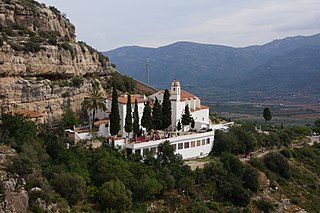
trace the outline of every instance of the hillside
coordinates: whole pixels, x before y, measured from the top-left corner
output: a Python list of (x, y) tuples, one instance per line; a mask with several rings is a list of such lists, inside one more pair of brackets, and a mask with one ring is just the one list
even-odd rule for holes
[(57, 8), (44, 5), (32, 0), (2, 0), (0, 3), (0, 105), (1, 113), (5, 113), (17, 111), (35, 111), (45, 117), (47, 121), (51, 120), (53, 122), (57, 121), (65, 109), (71, 109), (74, 111), (80, 111), (82, 102), (93, 82), (99, 81), (101, 86), (107, 89), (111, 87), (110, 83), (112, 78), (117, 78), (119, 86), (125, 81), (131, 81), (139, 86), (140, 90), (154, 90), (129, 78), (123, 76), (116, 71), (115, 65), (110, 62), (108, 58), (104, 56), (86, 43), (76, 40), (75, 27)]
[[(177, 78), (193, 92), (201, 94), (204, 99), (213, 97), (212, 92), (223, 93), (224, 99), (234, 100), (234, 97), (241, 100), (247, 93), (246, 91), (254, 91), (259, 94), (263, 93), (270, 94), (277, 96), (292, 94), (303, 91), (314, 93), (314, 86), (319, 86), (315, 82), (319, 75), (320, 71), (319, 57), (320, 37), (320, 33), (312, 36), (299, 36), (276, 40), (261, 46), (251, 46), (243, 48), (231, 48), (233, 47), (187, 42), (179, 42), (169, 45), (157, 48), (129, 47), (123, 47), (103, 53), (116, 63), (119, 70), (140, 80), (145, 81), (145, 63), (147, 56), (151, 64), (150, 83), (154, 86), (159, 87), (167, 87), (169, 82), (174, 78)], [(272, 87), (272, 91), (268, 93), (269, 88)], [(256, 95), (252, 94), (251, 98)]]

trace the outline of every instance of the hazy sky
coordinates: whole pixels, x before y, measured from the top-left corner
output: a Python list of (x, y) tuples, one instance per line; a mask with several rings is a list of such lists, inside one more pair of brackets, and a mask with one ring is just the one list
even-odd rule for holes
[(191, 41), (205, 43), (227, 45), (237, 47), (266, 43), (275, 39), (298, 35), (308, 35), (320, 33), (320, 0), (314, 0), (75, 0), (38, 0), (40, 2), (55, 6), (70, 19), (76, 27), (77, 39), (82, 40), (101, 51), (114, 49), (121, 46), (134, 45), (153, 47), (163, 46), (178, 41)]

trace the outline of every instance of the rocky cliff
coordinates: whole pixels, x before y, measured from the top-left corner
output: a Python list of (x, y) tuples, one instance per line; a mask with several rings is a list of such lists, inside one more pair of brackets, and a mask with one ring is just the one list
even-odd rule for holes
[[(90, 76), (108, 77), (110, 73), (115, 71), (114, 67), (109, 60), (91, 47), (82, 42), (77, 42), (75, 38), (75, 28), (66, 17), (53, 7), (48, 7), (32, 0), (0, 0), (0, 97), (1, 111), (5, 112), (19, 110), (30, 110), (42, 113), (50, 113), (53, 118), (59, 117), (67, 106), (74, 110), (79, 110), (82, 101), (88, 90), (91, 86), (90, 81)], [(76, 86), (72, 85), (72, 79), (76, 77), (82, 78), (81, 83)], [(61, 82), (65, 83), (61, 87)]]

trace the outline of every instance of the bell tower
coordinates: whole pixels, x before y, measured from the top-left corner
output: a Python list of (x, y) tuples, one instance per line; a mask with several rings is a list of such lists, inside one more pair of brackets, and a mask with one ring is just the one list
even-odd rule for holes
[(173, 101), (180, 102), (181, 98), (180, 96), (181, 92), (180, 84), (178, 80), (177, 81), (176, 79), (172, 81), (171, 86), (171, 100)]

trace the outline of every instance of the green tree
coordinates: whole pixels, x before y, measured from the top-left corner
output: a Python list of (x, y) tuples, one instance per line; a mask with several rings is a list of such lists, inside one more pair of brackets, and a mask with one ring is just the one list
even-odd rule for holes
[(141, 121), (141, 125), (146, 128), (147, 132), (150, 133), (152, 129), (152, 124), (153, 126), (151, 111), (150, 103), (151, 102), (147, 101), (144, 108), (143, 115)]
[(115, 85), (113, 86), (112, 99), (111, 112), (109, 116), (110, 118), (110, 132), (112, 136), (113, 136), (117, 135), (120, 130), (120, 118), (118, 102), (118, 96), (117, 91)]
[(129, 93), (128, 97), (127, 102), (126, 108), (127, 107), (126, 111), (125, 126), (125, 131), (130, 134), (131, 131), (132, 133), (133, 126), (132, 119), (132, 115), (131, 96)]
[(244, 183), (244, 188), (248, 188), (249, 189), (253, 192), (257, 192), (259, 189), (259, 181), (258, 179), (259, 175), (257, 171), (251, 166), (250, 165), (246, 165), (244, 170), (244, 174), (242, 179)]
[(190, 125), (192, 121), (192, 117), (190, 113), (189, 107), (190, 106), (186, 105), (184, 111), (184, 113), (182, 115), (181, 122), (183, 126)]
[(171, 147), (170, 141), (167, 140), (160, 144), (159, 144), (158, 148), (157, 159), (161, 164), (162, 165), (166, 165), (170, 163), (175, 162), (176, 158), (176, 156), (174, 152), (175, 151), (173, 147), (172, 145)]
[(61, 173), (59, 174), (54, 174), (53, 178), (51, 181), (51, 183), (56, 191), (60, 194), (72, 205), (76, 204), (76, 203), (84, 198), (86, 193), (86, 183), (84, 179), (79, 175), (77, 174), (65, 173)]
[(166, 89), (164, 94), (162, 106), (162, 118), (163, 122), (162, 123), (163, 129), (166, 129), (171, 125), (172, 121), (171, 119), (172, 111), (170, 98), (170, 94), (168, 89)]
[(72, 109), (68, 109), (64, 111), (62, 117), (62, 125), (66, 128), (73, 128), (73, 126), (76, 126), (81, 124), (80, 120), (76, 114), (76, 113), (71, 110)]
[(139, 118), (138, 107), (137, 100), (136, 98), (134, 106), (133, 119), (133, 131), (136, 137), (138, 136), (140, 132)]
[(130, 209), (132, 204), (132, 197), (131, 199), (132, 194), (130, 190), (126, 189), (126, 188), (123, 182), (119, 180), (112, 180), (103, 184), (99, 191), (99, 199), (101, 207), (104, 210), (114, 210), (118, 212), (123, 212)]
[(263, 111), (263, 116), (265, 120), (265, 124), (268, 122), (266, 121), (271, 121), (272, 117), (272, 116), (271, 112), (269, 108), (265, 108)]
[(290, 166), (288, 160), (282, 155), (278, 153), (268, 153), (264, 158), (264, 162), (267, 168), (272, 171), (285, 178), (289, 178), (291, 175)]
[(162, 128), (163, 127), (162, 122), (163, 124), (162, 119), (163, 121), (162, 109), (160, 104), (157, 98), (155, 98), (155, 101), (152, 113), (153, 126), (155, 130), (158, 130)]
[(191, 129), (194, 129), (195, 127), (195, 122), (193, 118), (192, 117), (191, 125)]
[(94, 128), (95, 116), (97, 110), (99, 109), (105, 111), (106, 109), (105, 100), (101, 91), (100, 90), (100, 89), (93, 87), (89, 92), (87, 97), (85, 97), (83, 102), (82, 103), (82, 109), (87, 110), (93, 111), (92, 116), (92, 121), (91, 128)]
[(177, 124), (177, 131), (181, 131), (182, 130), (182, 126), (180, 120), (179, 120)]
[[(2, 117), (2, 122), (0, 130), (7, 140), (3, 142), (8, 143), (10, 143), (11, 146), (19, 151), (23, 144), (30, 141), (35, 139), (37, 134), (37, 125), (33, 122), (27, 119), (27, 117), (20, 115), (15, 115), (3, 114)], [(4, 139), (3, 137), (2, 140)]]
[(320, 133), (320, 119), (316, 119), (318, 120), (315, 120), (313, 127), (313, 131), (317, 133)]
[(241, 161), (235, 156), (229, 153), (224, 153), (221, 157), (221, 161), (223, 164), (223, 166), (229, 173), (233, 173), (236, 177), (240, 177), (241, 178), (244, 173), (244, 167)]

